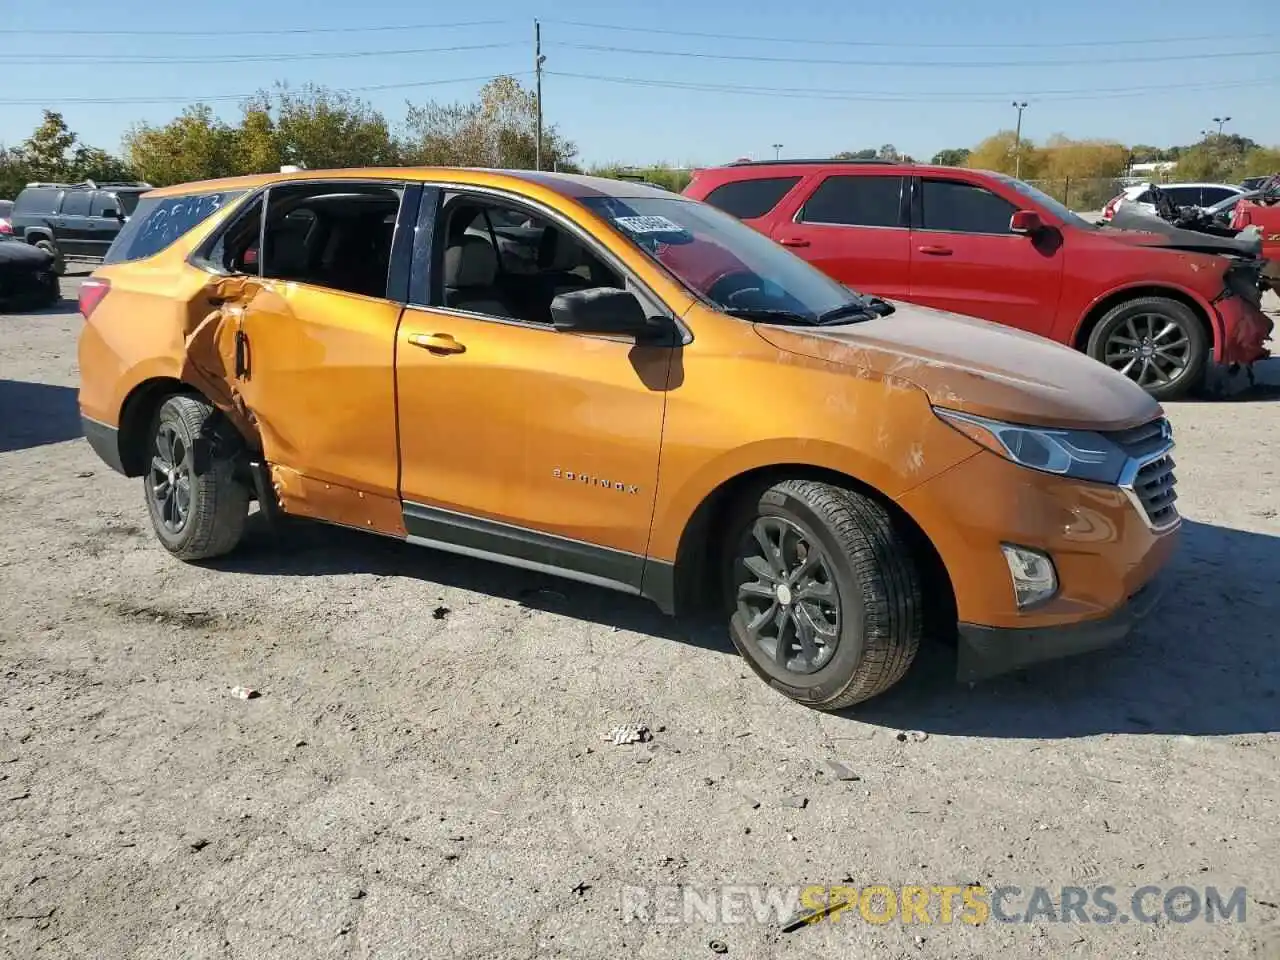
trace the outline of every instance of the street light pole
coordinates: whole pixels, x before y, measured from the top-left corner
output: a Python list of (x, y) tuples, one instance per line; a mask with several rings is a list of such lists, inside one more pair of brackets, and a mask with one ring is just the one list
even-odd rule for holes
[(1228, 115), (1223, 117), (1217, 117), (1213, 118), (1213, 121), (1218, 124), (1218, 129), (1217, 133), (1220, 138), (1223, 134), (1223, 128), (1226, 122), (1229, 122), (1232, 118)]
[(542, 83), (543, 67), (546, 58), (541, 52), (541, 40), (540, 23), (535, 19), (534, 23), (536, 87), (535, 91), (536, 113), (535, 170), (542, 171), (543, 127)]
[(1023, 110), (1029, 105), (1025, 102), (1020, 102), (1016, 100), (1012, 102), (1012, 106), (1017, 109), (1017, 121), (1015, 135), (1015, 177), (1020, 179), (1021, 141), (1021, 130)]
[(775, 151), (775, 160), (780, 159), (780, 151), (784, 144), (775, 143), (771, 145)]

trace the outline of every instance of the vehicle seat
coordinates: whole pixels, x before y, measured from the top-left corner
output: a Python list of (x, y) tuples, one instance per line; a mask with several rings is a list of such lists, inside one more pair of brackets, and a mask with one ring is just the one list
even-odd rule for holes
[(489, 240), (475, 235), (464, 234), (446, 248), (443, 261), (444, 306), (458, 309), (504, 317), (513, 316), (496, 287), (498, 264), (497, 256)]

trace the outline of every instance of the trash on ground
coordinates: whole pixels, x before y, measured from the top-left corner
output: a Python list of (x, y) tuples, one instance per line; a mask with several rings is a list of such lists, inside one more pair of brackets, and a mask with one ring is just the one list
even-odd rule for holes
[(728, 948), (727, 944), (719, 940), (711, 940), (708, 945), (709, 949), (714, 953), (719, 954), (728, 954)]
[(602, 738), (614, 745), (623, 745), (648, 742), (651, 738), (649, 730), (645, 725), (618, 725)]
[(917, 730), (903, 731), (896, 733), (896, 739), (900, 742), (922, 742), (928, 739), (928, 735), (926, 732)]
[(837, 780), (844, 781), (856, 781), (860, 780), (860, 776), (838, 761), (830, 760), (825, 762), (829, 771)]
[(244, 700), (254, 699), (260, 697), (260, 692), (253, 688), (241, 686), (235, 686), (231, 688), (231, 694), (235, 697)]

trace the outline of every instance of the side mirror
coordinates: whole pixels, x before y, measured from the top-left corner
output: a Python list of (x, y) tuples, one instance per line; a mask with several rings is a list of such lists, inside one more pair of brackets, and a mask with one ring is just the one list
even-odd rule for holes
[(557, 331), (635, 336), (639, 339), (655, 332), (639, 299), (629, 291), (607, 287), (601, 287), (574, 291), (558, 295), (551, 301), (550, 310), (553, 326)]
[(1018, 210), (1011, 216), (1010, 225), (1010, 231), (1016, 234), (1033, 235), (1041, 231), (1044, 225), (1038, 213), (1031, 210)]

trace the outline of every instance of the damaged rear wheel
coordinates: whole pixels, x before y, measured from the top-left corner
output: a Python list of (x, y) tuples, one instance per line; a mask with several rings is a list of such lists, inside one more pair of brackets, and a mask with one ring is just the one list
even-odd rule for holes
[(1141, 297), (1121, 303), (1104, 315), (1089, 337), (1087, 351), (1090, 356), (1130, 378), (1154, 398), (1161, 401), (1181, 399), (1203, 383), (1209, 354), (1209, 340), (1203, 325), (1191, 309), (1179, 301), (1163, 297)]
[(153, 422), (152, 442), (143, 479), (146, 500), (156, 536), (167, 549), (182, 560), (199, 560), (223, 555), (233, 549), (241, 538), (248, 515), (249, 489), (235, 478), (233, 461), (227, 454), (230, 427), (215, 408), (200, 397), (182, 394), (169, 397), (160, 407)]

